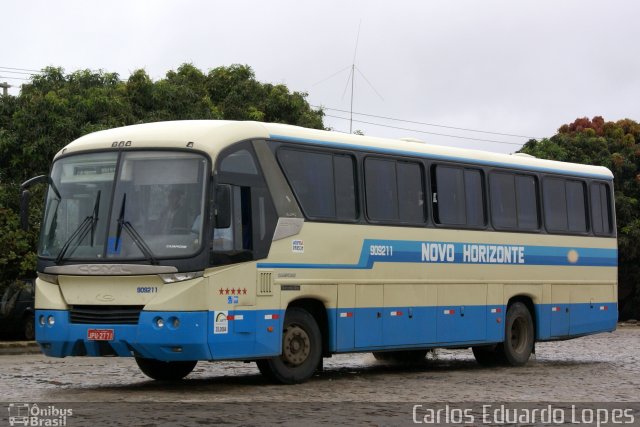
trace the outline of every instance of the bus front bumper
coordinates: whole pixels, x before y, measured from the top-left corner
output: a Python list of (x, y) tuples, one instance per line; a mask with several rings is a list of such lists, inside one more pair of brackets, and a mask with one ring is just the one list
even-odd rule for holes
[(193, 312), (140, 312), (138, 324), (87, 324), (71, 323), (68, 310), (36, 310), (36, 339), (45, 355), (55, 357), (78, 356), (132, 356), (169, 361), (192, 360), (204, 360), (211, 359), (210, 349), (207, 342), (207, 320), (208, 312), (203, 311)]

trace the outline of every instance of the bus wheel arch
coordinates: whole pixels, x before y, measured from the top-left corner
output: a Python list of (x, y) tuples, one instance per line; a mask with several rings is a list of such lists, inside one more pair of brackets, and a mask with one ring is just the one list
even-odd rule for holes
[(323, 302), (317, 299), (306, 298), (302, 298), (293, 301), (288, 305), (287, 310), (295, 307), (303, 309), (313, 316), (320, 330), (322, 338), (322, 356), (327, 357), (331, 356), (329, 342), (329, 326), (327, 310)]
[(504, 342), (501, 344), (502, 350), (506, 363), (513, 366), (521, 366), (527, 363), (531, 355), (534, 351), (536, 330), (535, 311), (533, 302), (529, 297), (523, 296), (516, 296), (509, 300), (505, 317), (505, 333)]
[(504, 322), (505, 333), (503, 343), (471, 347), (476, 360), (480, 365), (487, 366), (505, 365), (518, 366), (525, 365), (531, 354), (535, 352), (535, 334), (537, 329), (534, 303), (532, 297), (525, 295), (518, 295), (510, 298), (507, 304)]

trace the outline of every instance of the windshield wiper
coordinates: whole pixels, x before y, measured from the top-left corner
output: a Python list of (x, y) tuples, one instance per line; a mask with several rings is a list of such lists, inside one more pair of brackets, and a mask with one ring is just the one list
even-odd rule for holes
[(83, 221), (67, 240), (62, 247), (55, 261), (56, 264), (60, 265), (65, 260), (65, 256), (71, 245), (75, 240), (76, 242), (70, 253), (70, 256), (84, 239), (89, 231), (91, 232), (90, 241), (90, 245), (94, 246), (95, 229), (98, 219), (99, 205), (100, 207), (101, 190), (99, 190), (95, 199), (92, 215), (85, 218)]
[(156, 265), (158, 264), (158, 262), (149, 246), (147, 244), (142, 237), (129, 222), (124, 219), (126, 200), (126, 193), (124, 193), (117, 224), (115, 250), (117, 253), (119, 248), (121, 235), (123, 229), (127, 232), (137, 246), (151, 264)]

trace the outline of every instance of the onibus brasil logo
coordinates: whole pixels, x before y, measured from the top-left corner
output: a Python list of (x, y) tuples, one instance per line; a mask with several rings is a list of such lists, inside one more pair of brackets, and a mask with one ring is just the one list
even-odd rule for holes
[(57, 427), (66, 426), (68, 418), (73, 416), (73, 409), (67, 408), (59, 408), (53, 405), (41, 406), (37, 404), (21, 403), (12, 403), (8, 405), (9, 426)]

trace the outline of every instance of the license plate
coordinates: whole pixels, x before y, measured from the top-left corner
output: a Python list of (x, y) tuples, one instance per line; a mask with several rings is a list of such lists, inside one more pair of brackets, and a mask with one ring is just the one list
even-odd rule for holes
[(114, 329), (88, 329), (87, 334), (87, 339), (94, 341), (110, 341), (114, 340)]

